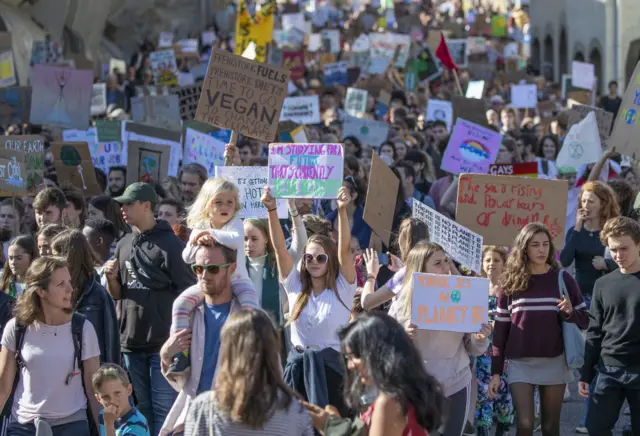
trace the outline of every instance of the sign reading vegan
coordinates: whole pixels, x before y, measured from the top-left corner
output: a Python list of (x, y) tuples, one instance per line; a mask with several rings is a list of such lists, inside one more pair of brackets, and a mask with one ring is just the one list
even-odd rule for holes
[(412, 280), (411, 319), (412, 323), (422, 330), (474, 333), (479, 332), (484, 324), (488, 323), (489, 280), (485, 278), (469, 277), (420, 273), (413, 273)]
[(477, 174), (461, 174), (459, 179), (456, 221), (465, 227), (483, 236), (483, 244), (509, 246), (523, 227), (532, 222), (541, 222), (549, 229), (556, 247), (563, 248), (565, 239), (564, 230), (566, 218), (568, 191), (567, 181)]
[(341, 144), (293, 144), (277, 143), (269, 145), (269, 156), (268, 160), (269, 172), (269, 184), (272, 194), (275, 198), (316, 198), (333, 199), (337, 198), (339, 189), (342, 185), (344, 157)]
[(221, 128), (234, 130), (247, 136), (270, 143), (275, 137), (283, 102), (286, 96), (290, 72), (285, 69), (259, 63), (218, 49), (213, 49), (207, 73), (195, 117), (196, 120)]

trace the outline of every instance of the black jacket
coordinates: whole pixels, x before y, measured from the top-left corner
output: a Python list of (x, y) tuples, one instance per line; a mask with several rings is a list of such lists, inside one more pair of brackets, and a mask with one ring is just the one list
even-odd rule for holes
[(119, 279), (121, 286), (120, 343), (123, 352), (158, 352), (168, 337), (171, 323), (171, 311), (173, 302), (180, 293), (197, 282), (196, 278), (189, 266), (182, 259), (182, 252), (185, 245), (175, 234), (167, 222), (159, 219), (153, 228), (144, 232), (125, 235), (117, 244), (115, 255), (119, 264)]
[(120, 364), (120, 339), (115, 304), (111, 296), (100, 283), (97, 274), (93, 276), (86, 280), (82, 288), (82, 293), (77, 304), (76, 311), (86, 316), (93, 326), (96, 332), (101, 352), (100, 363), (111, 363)]

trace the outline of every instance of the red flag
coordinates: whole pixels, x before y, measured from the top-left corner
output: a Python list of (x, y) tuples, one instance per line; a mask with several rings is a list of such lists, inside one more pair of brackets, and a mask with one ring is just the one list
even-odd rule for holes
[(435, 54), (436, 56), (448, 70), (459, 70), (451, 55), (448, 47), (446, 41), (444, 34), (441, 31), (441, 40)]

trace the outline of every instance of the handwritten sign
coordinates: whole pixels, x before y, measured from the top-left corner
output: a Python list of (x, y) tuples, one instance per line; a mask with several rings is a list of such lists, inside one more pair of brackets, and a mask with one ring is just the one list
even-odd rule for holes
[[(4, 145), (0, 150), (4, 150), (11, 153), (11, 156), (16, 156), (16, 161), (21, 167), (21, 171), (24, 171), (23, 175), (25, 183), (25, 190), (30, 195), (35, 195), (37, 186), (42, 183), (43, 179), (45, 166), (44, 161), (44, 138), (34, 135), (16, 135), (14, 136), (6, 136), (4, 140)], [(0, 188), (0, 195), (6, 196), (4, 188)], [(16, 191), (7, 191), (11, 193)]]
[(319, 97), (316, 95), (313, 96), (285, 97), (280, 116), (280, 121), (291, 121), (300, 124), (320, 124), (320, 112)]
[(83, 192), (84, 195), (89, 196), (102, 195), (101, 190), (97, 182), (96, 175), (88, 145), (87, 143), (77, 142), (60, 142), (58, 143), (52, 143), (51, 148), (53, 155), (56, 172), (60, 183), (68, 182)]
[(479, 332), (483, 324), (488, 323), (489, 280), (485, 278), (467, 277), (418, 273), (413, 273), (412, 280), (411, 320), (420, 330), (443, 331), (469, 333)]
[(141, 96), (131, 98), (131, 112), (133, 121), (172, 130), (181, 130), (180, 117), (180, 104), (179, 97), (174, 94), (169, 95)]
[(414, 199), (413, 202), (412, 213), (413, 217), (418, 219), (426, 224), (429, 230), (429, 237), (430, 241), (440, 244), (445, 250), (450, 255), (458, 262), (467, 267), (478, 274), (481, 274), (482, 260), (482, 252), (483, 240), (482, 236), (464, 227), (418, 201)]
[(274, 197), (279, 198), (320, 198), (333, 199), (337, 198), (339, 189), (342, 185), (344, 157), (341, 144), (296, 144), (277, 143), (269, 145), (269, 186)]
[(460, 224), (483, 236), (485, 244), (511, 246), (515, 237), (524, 226), (533, 222), (539, 222), (547, 226), (553, 238), (556, 248), (562, 248), (564, 244), (564, 225), (566, 218), (568, 191), (567, 181), (474, 174), (462, 174), (459, 179), (456, 221)]
[(613, 121), (613, 113), (604, 110), (599, 108), (580, 104), (577, 104), (572, 106), (569, 112), (568, 125), (568, 130), (575, 124), (585, 119), (590, 112), (594, 112), (601, 142), (604, 143), (605, 140), (609, 138)]
[(617, 152), (623, 155), (632, 157), (634, 160), (640, 157), (638, 150), (639, 144), (637, 140), (639, 132), (640, 118), (639, 114), (640, 110), (640, 62), (638, 62), (631, 77), (623, 98), (622, 103), (618, 112), (610, 138), (608, 142), (608, 147), (614, 147)]
[(345, 99), (344, 108), (346, 113), (352, 116), (357, 116), (357, 114), (366, 112), (367, 101), (368, 95), (368, 91), (354, 88), (348, 88)]
[(21, 155), (9, 149), (4, 148), (0, 148), (0, 191), (4, 193), (18, 194), (23, 195), (27, 193), (26, 184), (26, 174), (24, 165), (21, 159)]
[(537, 86), (534, 84), (524, 84), (520, 85), (511, 85), (511, 96), (512, 106), (515, 108), (520, 108), (524, 109), (537, 107)]
[(291, 72), (291, 80), (298, 80), (303, 78), (305, 73), (305, 62), (304, 51), (288, 51), (284, 50), (283, 53), (283, 66)]
[(447, 125), (447, 130), (451, 131), (453, 115), (453, 110), (452, 103), (448, 101), (432, 99), (429, 99), (427, 104), (426, 115), (426, 121), (435, 121), (437, 120), (442, 121)]
[(340, 61), (342, 62), (330, 63), (324, 65), (324, 82), (325, 86), (342, 85), (347, 85), (348, 73), (348, 67), (349, 63), (346, 61)]
[[(266, 166), (215, 166), (215, 177), (220, 177), (228, 180), (234, 183), (239, 189), (241, 208), (238, 214), (238, 218), (268, 218), (268, 212), (260, 200), (263, 192), (263, 188), (268, 185), (269, 168)], [(276, 200), (278, 217), (285, 220), (288, 216), (288, 207), (287, 200), (281, 199)]]
[(534, 178), (538, 177), (538, 162), (523, 162), (525, 163), (505, 164), (494, 164), (490, 165), (489, 170), (489, 174), (494, 175), (512, 176), (516, 176)]
[(11, 51), (7, 51), (0, 54), (0, 87), (6, 87), (13, 86), (17, 84), (14, 65), (13, 52)]
[(151, 62), (156, 84), (161, 85), (173, 85), (178, 84), (177, 75), (178, 70), (177, 69), (175, 53), (173, 49), (157, 51), (150, 53), (149, 57)]
[(441, 166), (442, 170), (455, 174), (466, 173), (487, 173), (490, 164), (494, 163), (502, 141), (502, 135), (495, 131), (478, 125), (458, 117), (456, 122), (448, 144), (444, 154)]
[(283, 101), (286, 96), (290, 72), (285, 69), (263, 64), (231, 54), (225, 51), (213, 49), (196, 114), (196, 120), (222, 128), (231, 129), (250, 137), (268, 142), (275, 138)]
[(342, 135), (342, 139), (352, 136), (356, 137), (362, 143), (372, 147), (378, 147), (387, 140), (389, 128), (389, 123), (367, 119), (362, 119), (346, 115), (344, 121)]
[(572, 69), (571, 73), (573, 86), (591, 91), (593, 89), (595, 80), (595, 69), (593, 64), (576, 61), (574, 60), (572, 63)]
[(224, 164), (224, 152), (225, 142), (222, 141), (206, 133), (202, 133), (187, 127), (184, 137), (184, 152), (182, 160), (183, 165), (191, 163), (199, 163), (205, 167), (209, 176), (213, 175), (216, 167)]

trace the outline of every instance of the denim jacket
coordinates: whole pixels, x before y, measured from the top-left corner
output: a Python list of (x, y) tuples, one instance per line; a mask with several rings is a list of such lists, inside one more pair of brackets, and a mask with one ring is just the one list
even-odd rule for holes
[(100, 283), (98, 276), (95, 274), (86, 280), (82, 288), (82, 293), (77, 304), (76, 311), (86, 316), (93, 326), (97, 335), (101, 353), (100, 360), (101, 363), (111, 363), (120, 364), (120, 337), (115, 304), (111, 296)]

